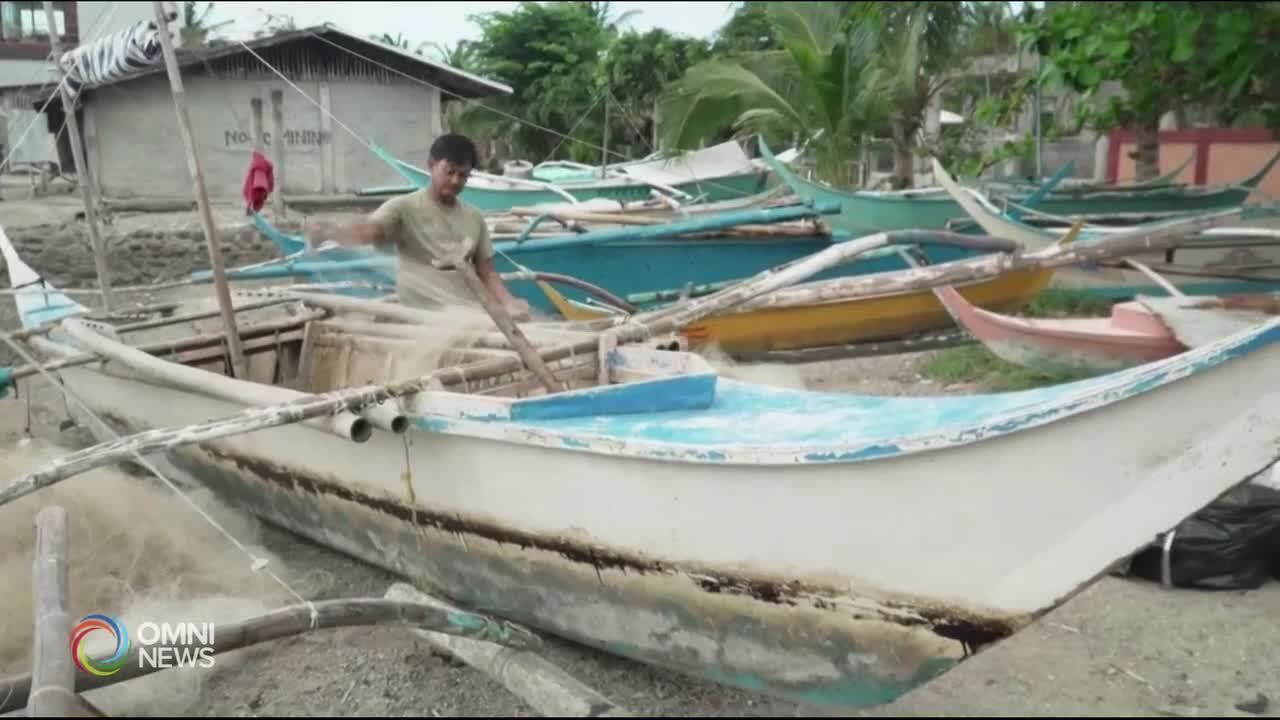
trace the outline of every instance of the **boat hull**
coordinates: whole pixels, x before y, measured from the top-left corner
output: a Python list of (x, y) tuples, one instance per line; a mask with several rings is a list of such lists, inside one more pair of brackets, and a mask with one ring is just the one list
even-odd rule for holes
[[(980, 233), (963, 206), (944, 191), (936, 189), (890, 193), (840, 191), (799, 177), (776, 159), (761, 139), (760, 148), (765, 162), (779, 178), (801, 198), (812, 201), (842, 203), (842, 212), (827, 221), (833, 228), (857, 235), (903, 229), (946, 229), (951, 226), (962, 227), (964, 232)], [(1083, 192), (1055, 191), (1035, 203), (1034, 210), (1058, 216), (1128, 214), (1189, 213), (1228, 209), (1242, 205), (1280, 157), (1279, 152), (1264, 167), (1234, 188), (1123, 189)], [(1023, 203), (1027, 195), (1012, 197), (1014, 203)]]
[(1067, 373), (1073, 375), (1092, 375), (1115, 371), (1170, 357), (1187, 349), (1159, 320), (1136, 303), (1127, 303), (1114, 307), (1112, 318), (1054, 319), (1028, 319), (1005, 316), (976, 307), (952, 287), (943, 287), (934, 291), (956, 322), (999, 358), (1016, 365), (1045, 373)]
[[(460, 198), (483, 212), (505, 212), (517, 207), (529, 207), (545, 204), (562, 204), (568, 200), (565, 194), (548, 189), (487, 186), (478, 181), (473, 181), (462, 191)], [(675, 184), (674, 188), (707, 203), (746, 198), (766, 190), (770, 180), (768, 171), (752, 171)], [(556, 184), (557, 188), (579, 202), (603, 199), (626, 203), (652, 200), (652, 189), (650, 185), (627, 178), (617, 179), (611, 178), (594, 182)], [(413, 185), (367, 189), (363, 194), (403, 194), (430, 186), (430, 175), (410, 165), (400, 164), (395, 167)]]
[[(736, 238), (684, 240), (680, 238), (610, 242), (606, 244), (539, 248), (533, 245), (506, 244), (495, 258), (495, 267), (502, 273), (514, 272), (523, 267), (538, 271), (568, 275), (588, 282), (640, 305), (648, 304), (640, 297), (654, 292), (677, 291), (687, 285), (712, 286), (744, 279), (813, 254), (831, 246), (831, 237)], [(850, 263), (815, 274), (811, 281), (901, 270), (911, 267), (895, 251), (855, 259)], [(554, 303), (532, 281), (512, 281), (507, 284), (512, 293), (528, 301), (531, 306), (547, 313), (557, 313)], [(930, 263), (936, 264), (978, 256), (979, 252), (945, 246), (921, 248)], [(578, 288), (560, 286), (556, 289), (571, 300), (584, 301), (590, 296)]]
[[(861, 343), (898, 338), (955, 326), (952, 318), (930, 290), (905, 294), (789, 307), (755, 309), (715, 316), (686, 326), (679, 331), (693, 349), (714, 346), (731, 355), (740, 355)], [(1053, 270), (1010, 272), (997, 278), (963, 287), (960, 291), (972, 303), (980, 307), (1007, 312), (1023, 307), (1045, 288), (1052, 279)], [(559, 308), (571, 321), (606, 317), (606, 312), (575, 304), (568, 308)]]
[[(1050, 406), (1014, 419), (982, 411), (991, 423), (928, 447), (867, 449), (846, 457), (820, 437), (845, 437), (858, 421), (870, 428), (911, 421), (891, 406), (909, 399), (864, 399), (767, 389), (720, 380), (715, 408), (705, 411), (504, 423), (420, 415), (406, 437), (380, 433), (364, 444), (351, 444), (304, 425), (285, 426), (171, 452), (173, 466), (235, 506), (315, 541), (401, 575), (461, 605), (499, 615), (619, 655), (722, 683), (810, 703), (866, 706), (891, 701), (990, 643), (1009, 635), (1229, 487), (1274, 462), (1280, 451), (1280, 393), (1272, 389), (1280, 355), (1274, 327), (1244, 344), (1216, 350), (1223, 362), (1194, 372), (1176, 363), (1128, 384), (1119, 395), (1077, 395), (1078, 390), (1036, 391)], [(238, 411), (235, 405), (92, 368), (64, 369), (66, 385), (123, 433), (191, 424)], [(829, 449), (784, 457), (752, 440), (780, 433)], [(1009, 397), (939, 399), (936, 412), (971, 414), (969, 403), (1016, 402)], [(722, 426), (723, 445), (699, 450), (696, 438)], [(642, 442), (660, 430), (673, 438), (651, 451)], [(874, 422), (860, 413), (882, 404)], [(1027, 465), (1038, 467), (1036, 482), (1027, 481)]]

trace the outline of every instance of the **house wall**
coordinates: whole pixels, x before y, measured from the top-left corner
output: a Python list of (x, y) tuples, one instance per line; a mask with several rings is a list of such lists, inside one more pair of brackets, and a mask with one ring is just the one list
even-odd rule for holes
[[(1193, 152), (1196, 159), (1176, 179), (1181, 182), (1197, 184), (1228, 184), (1238, 182), (1255, 173), (1280, 150), (1280, 140), (1266, 129), (1249, 129), (1197, 128), (1160, 131), (1159, 165), (1162, 174), (1172, 171)], [(1107, 172), (1108, 182), (1130, 182), (1136, 175), (1136, 139), (1133, 131), (1119, 130), (1111, 132)], [(1273, 202), (1280, 197), (1280, 163), (1276, 163), (1247, 202)]]
[[(6, 156), (11, 156), (11, 165), (56, 161), (58, 157), (44, 118), (37, 120), (38, 115), (27, 100), (26, 93), (20, 93), (11, 100), (0, 99), (0, 118), (7, 129), (0, 128), (1, 164)], [(120, 2), (88, 1), (76, 3), (76, 24), (81, 44), (87, 44), (107, 35), (123, 30), (142, 20), (154, 19), (154, 8), (150, 2)], [(18, 59), (0, 59), (0, 87), (16, 85), (53, 84), (57, 80), (52, 63), (44, 59), (34, 60)], [(174, 33), (184, 24), (180, 18), (169, 26)], [(71, 49), (64, 44), (64, 52)], [(37, 123), (27, 132), (33, 122)]]
[[(405, 182), (360, 141), (343, 129), (342, 125), (406, 162), (424, 166), (431, 142), (441, 133), (439, 91), (407, 80), (315, 80), (294, 82), (315, 104), (282, 81), (265, 79), (222, 79), (204, 74), (184, 78), (186, 101), (209, 194), (213, 197), (238, 197), (253, 147), (253, 99), (261, 100), (265, 153), (276, 167), (276, 190), (291, 194), (349, 193), (365, 187)], [(190, 180), (167, 77), (161, 74), (94, 91), (87, 105), (90, 165), (105, 196), (191, 197)], [(281, 91), (286, 144), (283, 162), (274, 155), (272, 91)], [(317, 105), (326, 105), (339, 123), (327, 118)]]

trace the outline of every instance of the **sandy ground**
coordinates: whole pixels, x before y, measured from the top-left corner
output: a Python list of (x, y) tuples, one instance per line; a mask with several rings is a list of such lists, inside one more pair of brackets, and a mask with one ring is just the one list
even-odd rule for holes
[[(942, 677), (887, 706), (852, 712), (798, 705), (682, 677), (551, 639), (545, 656), (613, 700), (639, 715), (732, 716), (1053, 716), (1280, 716), (1280, 624), (1274, 620), (1280, 604), (1280, 582), (1247, 592), (1169, 591), (1149, 582), (1112, 576), (1105, 578), (1026, 631), (984, 651)], [(531, 715), (534, 711), (498, 684), (472, 669), (433, 655), (423, 643), (401, 629), (327, 630), (241, 652), (200, 678), (200, 691), (188, 698), (177, 714), (242, 716), (361, 715)], [(314, 599), (382, 595), (397, 578), (273, 528), (260, 527), (256, 539)], [(790, 384), (800, 382), (816, 389), (874, 393), (919, 394), (974, 391), (972, 387), (943, 388), (922, 380), (915, 371), (922, 356), (899, 356), (789, 368), (735, 369), (757, 380)], [(24, 384), (21, 396), (0, 401), (0, 470), (13, 474), (30, 468), (5, 464), (26, 432), (29, 399), (33, 434), (72, 449), (87, 443), (81, 430), (58, 431), (65, 414), (61, 396), (45, 382)], [(233, 553), (183, 555), (161, 545), (147, 548), (194, 575), (202, 563), (217, 563), (227, 593), (244, 584), (249, 561)], [(169, 506), (145, 507), (97, 521), (115, 523), (118, 532), (130, 532), (158, 517), (147, 512), (170, 513), (169, 522), (190, 522), (193, 534), (202, 521), (176, 502)], [(130, 697), (110, 705), (115, 714), (159, 714), (165, 708), (142, 697)], [(12, 613), (3, 621), (6, 636), (28, 632), (30, 614)], [(2, 558), (12, 565), (29, 567), (30, 546), (6, 547)], [(71, 579), (74, 584), (121, 571), (108, 563)], [(9, 303), (0, 301), (0, 330), (16, 327)], [(110, 482), (154, 486), (149, 480), (116, 472)], [(28, 593), (27, 580), (5, 579), (9, 593)], [(17, 203), (8, 203), (6, 222), (18, 220)], [(157, 692), (172, 692), (176, 684), (152, 684)], [(108, 492), (82, 483), (75, 492)], [(238, 517), (240, 525), (258, 527), (247, 515)], [(74, 213), (74, 199), (61, 204)]]

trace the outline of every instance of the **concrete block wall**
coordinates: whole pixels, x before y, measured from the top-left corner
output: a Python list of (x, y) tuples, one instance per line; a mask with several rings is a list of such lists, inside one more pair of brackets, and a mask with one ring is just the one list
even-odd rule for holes
[[(261, 99), (264, 152), (277, 166), (277, 191), (293, 194), (349, 193), (364, 187), (404, 183), (386, 163), (317, 107), (327, 105), (331, 114), (357, 134), (405, 161), (424, 166), (430, 145), (440, 132), (439, 90), (405, 80), (382, 82), (363, 80), (294, 81), (311, 100), (280, 80), (219, 78), (197, 75), (184, 77), (186, 100), (209, 194), (214, 197), (238, 197), (253, 147), (253, 99)], [(190, 197), (190, 180), (167, 77), (160, 74), (96, 91), (86, 107), (86, 137), (91, 165), (105, 197)], [(274, 153), (272, 91), (281, 91), (286, 146), (282, 169)]]

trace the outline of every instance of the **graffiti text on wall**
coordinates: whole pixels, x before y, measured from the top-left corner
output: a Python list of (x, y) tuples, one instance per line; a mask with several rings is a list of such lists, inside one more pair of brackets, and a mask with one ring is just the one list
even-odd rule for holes
[[(316, 130), (285, 130), (284, 135), (286, 147), (315, 147), (332, 141), (332, 133)], [(224, 145), (227, 147), (252, 145), (252, 134), (242, 130), (226, 130), (224, 134)], [(263, 145), (266, 150), (272, 147), (272, 135), (270, 131), (263, 131)]]

